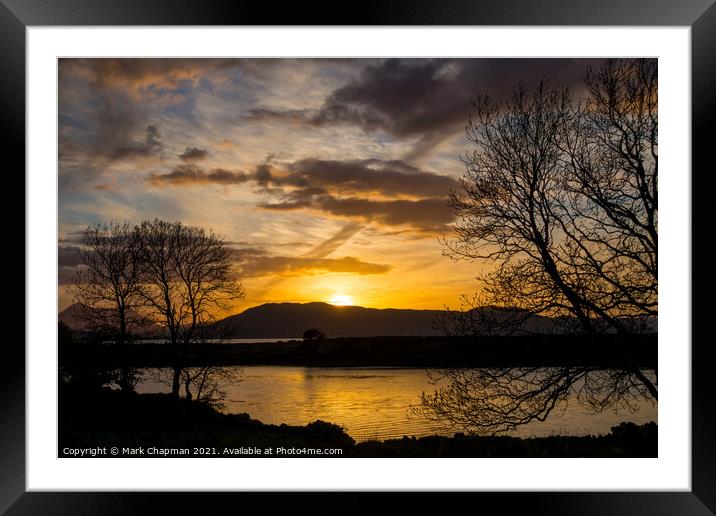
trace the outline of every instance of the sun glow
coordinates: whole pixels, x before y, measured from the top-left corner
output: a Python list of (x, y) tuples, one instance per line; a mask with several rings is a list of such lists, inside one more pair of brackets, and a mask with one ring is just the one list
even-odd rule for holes
[(328, 303), (338, 306), (344, 306), (353, 305), (353, 300), (352, 296), (345, 295), (341, 294), (333, 294), (329, 299)]

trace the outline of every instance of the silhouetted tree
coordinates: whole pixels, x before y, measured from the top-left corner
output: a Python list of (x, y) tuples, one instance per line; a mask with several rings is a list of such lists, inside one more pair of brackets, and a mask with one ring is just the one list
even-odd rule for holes
[(143, 222), (134, 229), (138, 245), (141, 267), (140, 293), (145, 302), (145, 306), (154, 321), (165, 329), (173, 357), (174, 371), (172, 382), (172, 394), (179, 396), (182, 365), (178, 345), (193, 343), (205, 338), (198, 330), (206, 327), (213, 322), (216, 314), (229, 308), (232, 302), (242, 297), (245, 293), (236, 278), (235, 264), (231, 252), (219, 236), (201, 227), (187, 226), (180, 222), (168, 222), (157, 219)]
[(476, 115), (467, 124), (466, 135), (478, 148), (463, 159), (467, 168), (459, 192), (451, 192), (450, 203), (457, 213), (456, 239), (446, 242), (446, 253), (457, 259), (481, 259), (495, 267), (482, 277), (484, 300), (495, 306), (513, 306), (552, 316), (570, 315), (588, 334), (609, 331), (628, 333), (634, 330), (627, 317), (639, 323), (646, 316), (657, 315), (657, 188), (658, 146), (656, 61), (652, 60), (609, 61), (598, 69), (589, 69), (585, 77), (589, 98), (580, 103), (574, 101), (568, 88), (550, 87), (543, 80), (531, 95), (522, 83), (515, 86), (507, 102), (494, 102), (483, 92), (475, 100)]
[[(107, 338), (123, 345), (132, 339), (131, 326), (139, 322), (137, 308), (141, 302), (139, 283), (141, 271), (138, 249), (138, 241), (132, 227), (127, 223), (113, 221), (108, 224), (97, 224), (86, 229), (82, 236), (82, 263), (71, 289), (81, 308), (79, 314), (86, 328), (101, 338)], [(121, 366), (118, 382), (122, 390), (132, 390), (137, 380), (135, 371), (126, 366)]]
[(573, 126), (566, 129), (562, 145), (569, 161), (565, 184), (566, 195), (563, 210), (569, 216), (560, 219), (559, 229), (564, 233), (567, 244), (565, 266), (573, 268), (582, 279), (583, 297), (591, 300), (606, 312), (624, 318), (658, 315), (657, 276), (658, 214), (658, 112), (657, 60), (652, 59), (610, 60), (598, 69), (588, 68), (585, 80), (589, 95), (574, 119)]
[[(477, 148), (463, 159), (467, 169), (459, 192), (451, 192), (450, 203), (457, 213), (456, 240), (446, 241), (446, 254), (456, 259), (480, 260), (492, 268), (479, 277), (485, 287), (476, 298), (463, 297), (461, 311), (451, 312), (442, 322), (449, 334), (485, 334), (519, 332), (530, 315), (545, 314), (565, 324), (564, 331), (633, 333), (658, 313), (657, 287), (658, 169), (657, 62), (650, 59), (609, 60), (600, 67), (588, 69), (585, 78), (587, 98), (576, 102), (568, 88), (548, 86), (544, 79), (531, 94), (519, 82), (506, 102), (496, 102), (483, 92), (473, 101), (477, 113), (468, 122), (465, 135)], [(423, 394), (421, 407), (415, 409), (424, 416), (450, 422), (479, 433), (500, 433), (535, 420), (542, 420), (572, 397), (594, 409), (623, 406), (632, 409), (638, 397), (657, 402), (657, 373), (626, 364), (608, 372), (593, 367), (450, 369), (431, 372), (447, 382), (431, 395)], [(495, 311), (495, 307), (520, 308), (511, 312)]]

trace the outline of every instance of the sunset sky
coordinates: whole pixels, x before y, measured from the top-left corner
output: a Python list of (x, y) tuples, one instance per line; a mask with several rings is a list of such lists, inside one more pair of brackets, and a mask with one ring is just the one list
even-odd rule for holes
[(321, 301), (381, 308), (456, 308), (460, 294), (475, 292), (479, 265), (443, 257), (440, 236), (449, 238), (454, 215), (446, 203), (447, 192), (458, 187), (464, 167), (458, 156), (472, 150), (465, 139), (464, 127), (471, 110), (470, 99), (481, 89), (499, 99), (519, 78), (531, 85), (544, 75), (555, 85), (572, 85), (578, 93), (588, 60), (500, 59), (284, 59), (62, 59), (59, 64), (59, 256), (60, 311), (73, 302), (65, 289), (79, 261), (78, 235), (88, 224), (115, 219), (135, 222), (156, 217), (209, 227), (227, 239), (240, 261), (246, 298), (236, 306), (236, 311), (267, 302)]

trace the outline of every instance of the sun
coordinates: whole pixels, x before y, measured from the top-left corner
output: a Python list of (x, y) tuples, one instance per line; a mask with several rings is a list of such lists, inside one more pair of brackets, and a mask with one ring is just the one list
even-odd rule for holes
[(353, 305), (353, 300), (352, 296), (340, 294), (335, 294), (331, 296), (328, 302), (331, 304), (338, 306), (344, 306)]

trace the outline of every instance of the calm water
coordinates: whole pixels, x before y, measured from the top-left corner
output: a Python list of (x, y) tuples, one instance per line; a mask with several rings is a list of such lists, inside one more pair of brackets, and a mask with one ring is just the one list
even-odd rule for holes
[[(208, 339), (204, 342), (211, 343), (236, 344), (272, 343), (279, 342), (286, 342), (294, 340), (302, 340), (302, 337), (286, 337), (284, 338), (247, 338), (225, 339)], [(135, 344), (161, 344), (166, 343), (166, 340), (148, 339), (143, 339), (134, 341)], [(111, 343), (116, 341), (105, 341), (105, 343)]]
[[(418, 405), (421, 392), (434, 392), (435, 385), (430, 384), (425, 369), (365, 368), (323, 368), (280, 366), (249, 366), (238, 368), (244, 381), (224, 388), (227, 393), (226, 410), (232, 413), (247, 413), (254, 419), (273, 424), (303, 425), (318, 419), (342, 425), (356, 441), (375, 439), (398, 438), (404, 436), (451, 435), (459, 429), (445, 427), (410, 414), (410, 407)], [(554, 434), (578, 435), (608, 433), (611, 427), (622, 421), (631, 421), (638, 424), (657, 420), (657, 408), (645, 401), (636, 413), (607, 411), (595, 415), (573, 401), (563, 413), (554, 413), (544, 422), (530, 423), (513, 434), (521, 436), (540, 436)], [(141, 392), (167, 392), (168, 386), (153, 379), (151, 371), (145, 371), (145, 379), (137, 389)]]

